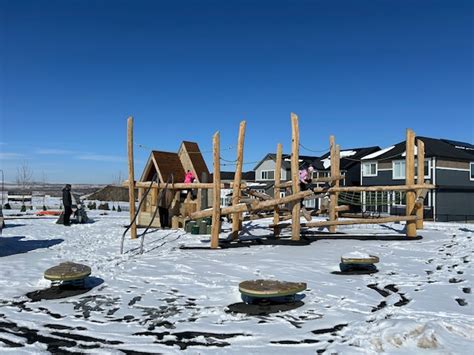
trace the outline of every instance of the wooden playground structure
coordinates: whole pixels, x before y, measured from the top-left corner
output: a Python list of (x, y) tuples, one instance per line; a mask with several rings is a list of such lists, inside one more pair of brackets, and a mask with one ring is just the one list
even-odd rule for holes
[[(417, 236), (417, 230), (423, 228), (423, 201), (430, 189), (434, 189), (435, 185), (424, 183), (424, 143), (419, 139), (417, 143), (417, 168), (415, 164), (415, 133), (410, 129), (406, 129), (405, 184), (393, 186), (340, 186), (340, 181), (344, 179), (340, 171), (340, 146), (336, 144), (335, 137), (330, 135), (330, 177), (312, 178), (312, 183), (325, 182), (325, 187), (316, 187), (300, 192), (299, 175), (299, 151), (300, 145), (298, 116), (291, 112), (292, 141), (291, 146), (291, 181), (281, 182), (282, 144), (278, 144), (277, 149), (275, 173), (274, 197), (264, 194), (252, 194), (253, 200), (243, 196), (247, 188), (242, 182), (242, 174), (246, 121), (240, 122), (237, 144), (237, 156), (235, 162), (235, 175), (232, 185), (232, 205), (228, 207), (220, 207), (221, 189), (225, 186), (221, 183), (220, 168), (220, 133), (216, 132), (213, 137), (213, 181), (209, 183), (195, 182), (191, 183), (159, 181), (146, 181), (136, 182), (134, 173), (133, 130), (133, 117), (128, 117), (128, 162), (129, 176), (124, 185), (129, 187), (131, 239), (137, 238), (135, 195), (135, 189), (139, 189), (139, 199), (146, 198), (142, 190), (151, 189), (153, 196), (158, 197), (160, 190), (170, 189), (174, 194), (182, 190), (198, 190), (200, 195), (203, 190), (212, 190), (212, 207), (204, 210), (199, 209), (181, 216), (183, 223), (190, 220), (212, 217), (211, 238), (210, 247), (214, 249), (219, 247), (219, 235), (221, 231), (221, 217), (230, 215), (232, 219), (231, 238), (237, 240), (242, 229), (243, 213), (248, 213), (251, 219), (268, 218), (259, 213), (263, 211), (273, 211), (273, 222), (270, 226), (277, 238), (281, 233), (282, 229), (291, 227), (291, 240), (296, 241), (300, 240), (302, 228), (314, 228), (327, 227), (330, 233), (336, 233), (337, 225), (376, 224), (406, 221), (406, 238), (413, 238)], [(339, 193), (385, 192), (394, 191), (406, 192), (406, 216), (392, 216), (376, 218), (362, 218), (340, 219), (340, 213), (349, 209), (348, 205), (338, 205)], [(301, 215), (302, 201), (324, 197), (329, 198), (329, 203), (312, 213), (312, 215), (327, 214), (329, 218), (325, 221), (312, 221), (301, 223)], [(290, 213), (282, 214), (282, 205), (290, 205)], [(287, 190), (287, 196), (280, 197), (281, 189)], [(415, 183), (415, 166), (417, 170), (417, 179)], [(177, 228), (176, 222), (172, 227)]]

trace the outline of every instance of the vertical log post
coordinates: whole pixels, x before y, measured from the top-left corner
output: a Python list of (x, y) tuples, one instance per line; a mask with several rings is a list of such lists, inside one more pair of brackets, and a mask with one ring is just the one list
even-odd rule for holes
[[(336, 145), (335, 154), (335, 161), (334, 159), (335, 168), (334, 168), (336, 176), (341, 176), (340, 167), (340, 147), (337, 143)], [(334, 194), (335, 198), (334, 213), (334, 218), (336, 222), (338, 219), (338, 214), (337, 210), (338, 206), (339, 193), (335, 192)], [(340, 180), (338, 180), (334, 181), (334, 187), (339, 187), (340, 185)], [(335, 225), (330, 227), (333, 227), (331, 228), (330, 228), (332, 233), (335, 233), (336, 231), (337, 226)]]
[[(292, 193), (295, 194), (300, 192), (299, 181), (299, 128), (298, 117), (295, 113), (291, 113), (292, 135), (292, 148), (291, 163), (292, 185)], [(298, 200), (293, 203), (292, 210), (292, 240), (300, 240), (300, 216), (301, 202)]]
[[(417, 146), (417, 184), (421, 185), (424, 184), (424, 161), (425, 153), (424, 142), (418, 139)], [(417, 221), (416, 222), (416, 229), (424, 229), (424, 223), (423, 219), (424, 215), (424, 201), (420, 201), (422, 202), (422, 206), (416, 210)]]
[(137, 239), (137, 229), (136, 222), (132, 222), (134, 218), (135, 214), (135, 192), (134, 169), (134, 163), (133, 140), (133, 116), (129, 116), (127, 123), (127, 132), (128, 154), (128, 168), (129, 174), (128, 178), (129, 184), (129, 204), (131, 229), (131, 239)]
[(219, 237), (221, 226), (220, 217), (220, 199), (221, 189), (220, 166), (220, 136), (219, 132), (216, 132), (213, 137), (213, 159), (214, 163), (213, 165), (214, 169), (213, 178), (213, 212), (212, 217), (211, 240), (211, 248), (214, 249), (218, 248), (219, 244)]
[[(337, 170), (336, 155), (336, 148), (335, 139), (334, 135), (330, 135), (330, 164), (331, 162), (330, 171), (330, 177), (334, 177), (338, 174)], [(336, 221), (336, 213), (337, 197), (336, 193), (332, 192), (330, 193), (329, 216), (329, 221)], [(330, 226), (328, 230), (332, 233), (336, 233), (336, 226)], [(339, 179), (331, 182), (332, 187), (336, 185), (336, 182), (339, 183)]]
[[(405, 172), (406, 180), (405, 184), (410, 185), (414, 184), (414, 171), (415, 173), (414, 164), (414, 157), (415, 135), (412, 129), (407, 129), (406, 134), (406, 145)], [(411, 216), (414, 214), (415, 204), (415, 199), (416, 191), (406, 191), (406, 216)], [(406, 237), (416, 237), (416, 221), (406, 221)]]
[[(244, 141), (245, 135), (246, 121), (242, 121), (240, 124), (238, 137), (237, 154), (237, 161), (236, 168), (233, 185), (232, 206), (238, 205), (241, 194), (241, 185), (242, 173), (243, 159)], [(237, 212), (237, 213), (232, 214), (232, 239), (237, 240), (239, 231), (241, 228), (241, 213)]]
[[(282, 145), (280, 142), (277, 146), (276, 162), (275, 169), (275, 173), (274, 198), (280, 198), (280, 188), (279, 186), (281, 182), (281, 176), (282, 154)], [(274, 213), (273, 224), (275, 225), (274, 230), (274, 237), (279, 236), (280, 232), (280, 228), (277, 226), (280, 221), (279, 207), (277, 204), (274, 208)]]

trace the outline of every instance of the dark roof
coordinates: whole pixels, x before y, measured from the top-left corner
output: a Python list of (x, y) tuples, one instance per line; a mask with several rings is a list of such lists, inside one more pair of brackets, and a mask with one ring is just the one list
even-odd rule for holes
[(202, 155), (199, 148), (198, 144), (194, 142), (184, 141), (182, 143), (185, 147), (185, 148), (189, 155), (192, 164), (196, 173), (196, 178), (200, 181), (204, 172), (209, 176), (209, 171)]
[[(380, 150), (380, 146), (374, 146), (370, 147), (360, 147), (358, 148), (344, 149), (340, 151), (355, 151), (356, 153), (349, 157), (344, 157), (340, 158), (340, 170), (346, 170), (353, 165), (360, 163), (360, 160), (365, 156)], [(321, 156), (321, 160), (325, 159), (330, 157), (330, 152), (329, 152)]]
[(242, 173), (242, 179), (246, 181), (255, 181), (255, 171), (247, 171)]
[[(233, 171), (221, 171), (221, 180), (234, 180), (235, 172)], [(249, 171), (247, 172), (242, 172), (242, 180), (247, 181), (255, 181), (255, 172), (253, 171)], [(213, 178), (213, 174), (210, 174), (210, 180), (212, 181)]]
[[(471, 144), (462, 142), (453, 141), (445, 139), (439, 139), (419, 136), (415, 140), (421, 139), (425, 145), (425, 157), (439, 157), (457, 160), (474, 160), (474, 148)], [(394, 148), (393, 148), (381, 155), (374, 158), (373, 160), (393, 160), (402, 158), (402, 154), (405, 152), (406, 142), (404, 141), (395, 144)]]
[(163, 182), (167, 182), (172, 173), (174, 182), (183, 182), (185, 177), (185, 172), (180, 159), (177, 153), (158, 151), (152, 151), (152, 155), (155, 162), (162, 176)]
[[(300, 162), (299, 163), (300, 166), (305, 165), (307, 166), (311, 164), (317, 169), (323, 169), (322, 163), (317, 156), (312, 156), (300, 155), (299, 158)], [(282, 154), (282, 168), (286, 170), (291, 169), (291, 161), (290, 163), (291, 155), (289, 154)], [(276, 161), (276, 153), (268, 153), (254, 168), (255, 171), (265, 160), (271, 159)]]

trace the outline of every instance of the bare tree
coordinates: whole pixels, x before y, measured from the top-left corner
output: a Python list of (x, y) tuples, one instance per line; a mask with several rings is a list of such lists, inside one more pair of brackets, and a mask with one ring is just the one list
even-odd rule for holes
[(121, 186), (121, 185), (123, 182), (123, 176), (122, 171), (119, 171), (113, 182), (114, 185)]
[(25, 192), (31, 189), (32, 184), (33, 180), (33, 173), (27, 161), (24, 161), (21, 166), (17, 168), (16, 184), (19, 186), (22, 192), (22, 210), (25, 205)]

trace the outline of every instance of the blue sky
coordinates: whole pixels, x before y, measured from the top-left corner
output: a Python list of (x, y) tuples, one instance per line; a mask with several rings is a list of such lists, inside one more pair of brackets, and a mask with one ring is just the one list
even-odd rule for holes
[[(220, 130), (223, 149), (235, 145), (240, 120), (247, 119), (245, 162), (260, 160), (265, 153), (275, 151), (278, 141), (289, 152), (291, 140), (290, 111), (300, 116), (301, 143), (310, 149), (321, 150), (327, 147), (330, 133), (343, 148), (378, 145), (383, 147), (404, 139), (405, 129), (410, 126), (419, 135), (473, 142), (473, 1), (276, 1), (90, 1), (86, 0), (44, 1), (0, 0), (0, 160), (7, 179), (14, 180), (18, 166), (27, 160), (39, 181), (45, 173), (48, 182), (107, 183), (126, 173), (126, 117), (135, 116), (135, 142), (160, 150), (176, 151), (182, 139), (196, 141), (204, 152), (210, 150), (213, 132)], [(136, 170), (139, 175), (150, 150), (136, 147)], [(235, 148), (222, 151), (223, 158), (235, 159)], [(211, 168), (211, 154), (205, 155)], [(314, 154), (302, 149), (301, 154)]]

